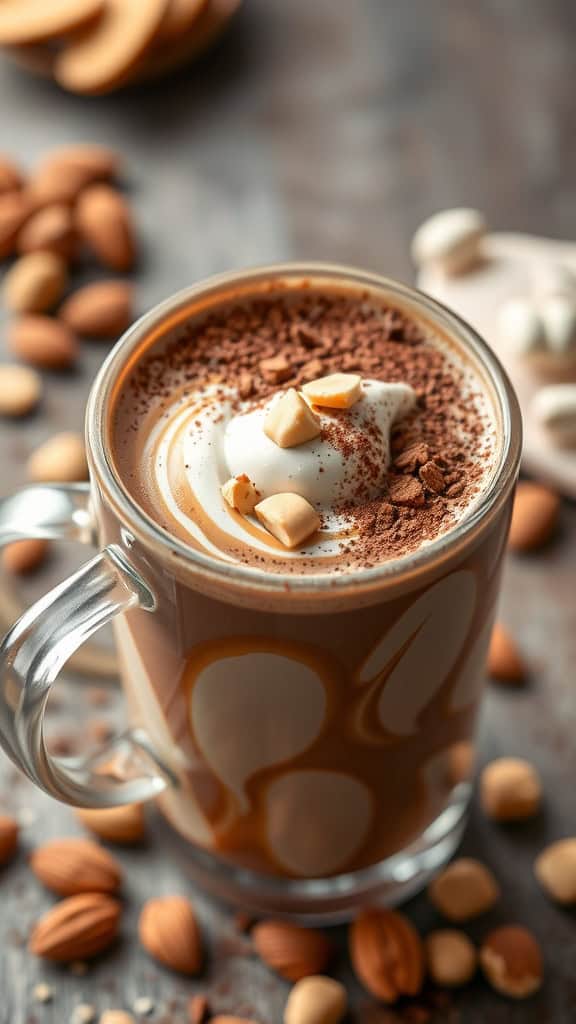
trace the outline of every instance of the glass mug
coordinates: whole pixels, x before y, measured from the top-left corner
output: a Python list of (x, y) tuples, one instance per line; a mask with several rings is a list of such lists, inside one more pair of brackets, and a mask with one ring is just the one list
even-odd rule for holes
[[(255, 910), (323, 920), (344, 919), (363, 903), (395, 903), (417, 890), (454, 851), (463, 832), (471, 789), (474, 728), (520, 456), (521, 430), (517, 401), (495, 356), (469, 326), (427, 296), (376, 275), (336, 266), (287, 264), (220, 276), (186, 289), (147, 314), (126, 333), (103, 364), (89, 398), (86, 423), (90, 484), (71, 486), (32, 486), (0, 504), (0, 542), (6, 543), (26, 537), (70, 538), (100, 545), (101, 553), (22, 615), (1, 644), (0, 740), (6, 753), (41, 789), (70, 804), (99, 808), (155, 798), (194, 878), (215, 895)], [(139, 508), (117, 474), (110, 448), (111, 408), (123, 373), (156, 341), (172, 336), (187, 320), (236, 299), (271, 293), (275, 283), (296, 288), (302, 283), (347, 288), (399, 307), (445, 337), (471, 360), (494, 408), (500, 446), (495, 468), (480, 500), (451, 531), (417, 551), (347, 576), (290, 576), (217, 560), (169, 535)], [(113, 621), (131, 727), (93, 759), (59, 759), (48, 754), (43, 737), (44, 707), (54, 681), (72, 653), (103, 624)]]

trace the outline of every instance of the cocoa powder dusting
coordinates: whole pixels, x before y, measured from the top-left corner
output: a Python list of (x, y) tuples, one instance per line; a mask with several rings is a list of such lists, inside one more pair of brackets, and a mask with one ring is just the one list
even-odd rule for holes
[[(427, 336), (422, 326), (396, 309), (379, 305), (369, 295), (303, 292), (257, 299), (214, 312), (187, 327), (158, 354), (152, 354), (135, 368), (122, 399), (133, 415), (128, 430), (137, 431), (142, 418), (152, 406), (161, 417), (172, 404), (176, 393), (192, 397), (208, 384), (235, 388), (240, 399), (261, 403), (280, 388), (296, 387), (315, 377), (339, 371), (356, 371), (366, 378), (409, 384), (417, 394), (417, 407), (397, 425), (392, 436), (392, 465), (380, 499), (367, 500), (372, 482), (380, 477), (381, 440), (375, 427), (361, 432), (351, 424), (345, 411), (335, 410), (321, 437), (343, 454), (360, 452), (361, 474), (346, 484), (354, 502), (336, 510), (345, 514), (350, 527), (341, 541), (338, 568), (345, 570), (372, 566), (415, 549), (448, 530), (478, 493), (486, 470), (486, 461), (493, 457), (494, 436), (478, 383), (476, 394), (460, 363)], [(250, 564), (263, 564), (273, 571), (300, 573), (321, 568), (319, 561), (304, 558), (290, 562), (272, 554), (265, 559), (247, 546), (234, 550), (238, 558)]]

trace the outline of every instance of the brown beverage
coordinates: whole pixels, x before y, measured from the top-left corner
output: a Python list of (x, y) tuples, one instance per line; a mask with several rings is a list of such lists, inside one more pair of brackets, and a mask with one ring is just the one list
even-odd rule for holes
[[(115, 622), (133, 720), (144, 725), (180, 783), (160, 799), (164, 812), (182, 836), (232, 864), (279, 878), (311, 881), (374, 866), (402, 852), (407, 858), (460, 836), (471, 768), (471, 745), (508, 521), (512, 476), (486, 509), (502, 460), (502, 414), (496, 389), (479, 353), (463, 345), (458, 326), (412, 293), (412, 302), (379, 287), (377, 280), (326, 272), (313, 280), (294, 273), (272, 273), (209, 291), (144, 337), (115, 383), (108, 429), (114, 471), (133, 502), (162, 530), (174, 553), (169, 576), (134, 548), (133, 560), (161, 596), (156, 615), (135, 609)], [(282, 425), (312, 413), (315, 436), (286, 445), (273, 435), (271, 413), (288, 392), (293, 396)], [(292, 531), (292, 504), (280, 507), (280, 524), (258, 510), (276, 496), (296, 495), (313, 516)], [(237, 480), (256, 498), (235, 508), (221, 487)], [(343, 374), (326, 398), (317, 381)], [(422, 879), (422, 864), (415, 862), (402, 879)], [(117, 524), (110, 518), (103, 539), (115, 541)], [(197, 553), (192, 568), (186, 550)]]

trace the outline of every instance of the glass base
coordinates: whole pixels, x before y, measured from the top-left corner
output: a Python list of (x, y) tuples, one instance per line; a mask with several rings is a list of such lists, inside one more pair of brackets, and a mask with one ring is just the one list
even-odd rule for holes
[(393, 907), (405, 901), (422, 889), (455, 852), (461, 840), (466, 824), (471, 792), (471, 784), (463, 783), (454, 790), (449, 804), (421, 836), (408, 847), (375, 866), (361, 871), (316, 880), (296, 880), (278, 879), (234, 866), (220, 858), (187, 842), (176, 832), (169, 829), (176, 847), (176, 855), (185, 872), (203, 891), (219, 900), (256, 915), (273, 915), (306, 924), (338, 924), (348, 921), (364, 906)]

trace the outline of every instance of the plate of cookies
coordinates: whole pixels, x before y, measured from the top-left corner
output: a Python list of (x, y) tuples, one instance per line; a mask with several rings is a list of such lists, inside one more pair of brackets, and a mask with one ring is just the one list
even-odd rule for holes
[(241, 4), (241, 0), (49, 0), (4, 0), (0, 5), (0, 47), (28, 70), (53, 79), (66, 90), (77, 94), (95, 95), (108, 93), (132, 83), (156, 77), (177, 68), (204, 52), (224, 29)]
[(457, 208), (436, 213), (419, 227), (412, 242), (412, 256), (418, 270), (418, 286), (468, 321), (498, 354), (514, 385), (522, 408), (524, 431), (523, 465), (527, 471), (548, 482), (569, 496), (576, 499), (576, 243), (518, 233), (490, 232), (480, 210)]

